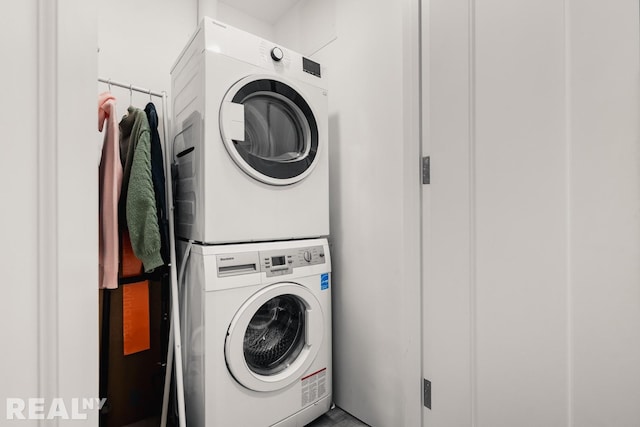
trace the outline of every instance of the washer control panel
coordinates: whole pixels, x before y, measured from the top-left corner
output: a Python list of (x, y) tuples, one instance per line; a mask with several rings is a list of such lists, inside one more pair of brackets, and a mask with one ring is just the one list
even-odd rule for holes
[(326, 263), (325, 255), (323, 246), (319, 245), (290, 249), (285, 249), (216, 255), (218, 277), (223, 277), (255, 273), (264, 271), (267, 277), (290, 274), (293, 273), (293, 269), (296, 268)]
[(265, 272), (267, 277), (271, 277), (279, 275), (291, 274), (295, 268), (321, 264), (325, 263), (325, 255), (323, 246), (311, 246), (299, 248), (278, 250), (262, 251), (259, 253), (260, 258), (261, 270)]

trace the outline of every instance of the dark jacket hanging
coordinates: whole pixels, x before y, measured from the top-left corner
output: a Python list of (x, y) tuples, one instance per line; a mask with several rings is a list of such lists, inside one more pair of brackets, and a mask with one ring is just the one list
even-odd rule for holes
[(146, 113), (151, 133), (151, 170), (155, 196), (159, 228), (161, 240), (161, 253), (164, 263), (169, 265), (169, 241), (168, 222), (166, 208), (165, 185), (164, 160), (158, 129), (158, 115), (154, 104), (150, 101), (146, 106), (144, 111)]

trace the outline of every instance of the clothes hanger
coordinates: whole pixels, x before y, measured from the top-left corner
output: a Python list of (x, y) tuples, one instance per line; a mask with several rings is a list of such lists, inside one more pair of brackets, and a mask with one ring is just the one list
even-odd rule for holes
[(132, 85), (131, 83), (129, 87), (130, 93), (130, 106), (132, 106), (133, 105), (132, 100)]

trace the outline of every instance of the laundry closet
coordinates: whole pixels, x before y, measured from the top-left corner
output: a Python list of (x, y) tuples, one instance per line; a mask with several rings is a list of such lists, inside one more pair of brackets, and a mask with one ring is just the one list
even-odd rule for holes
[[(330, 251), (325, 239), (329, 234), (328, 125), (326, 67), (283, 46), (202, 15), (168, 67), (166, 50), (155, 68), (171, 71), (171, 96), (122, 81), (131, 68), (144, 68), (148, 74), (161, 74), (132, 57), (133, 65), (112, 70), (118, 76), (98, 79), (109, 90), (100, 96), (100, 112), (110, 120), (108, 131), (115, 132), (115, 88), (128, 90), (128, 110), (119, 125), (120, 153), (124, 172), (119, 220), (119, 267), (117, 283), (101, 284), (101, 320), (100, 395), (108, 397), (100, 413), (101, 426), (129, 425), (135, 422), (205, 425), (304, 425), (330, 409), (332, 403)], [(144, 141), (128, 134), (128, 122), (137, 131), (140, 112), (133, 100), (146, 93), (150, 96), (144, 111), (153, 110), (152, 96), (160, 97), (165, 165), (154, 164), (154, 155), (160, 152), (157, 120), (147, 114), (151, 132), (151, 156), (146, 153), (150, 168), (138, 170)], [(132, 199), (140, 193), (131, 179), (145, 173), (154, 186), (159, 230), (147, 221), (142, 237), (135, 223), (147, 205)], [(101, 189), (115, 179), (104, 171), (114, 144), (113, 135), (106, 131), (101, 166)], [(123, 60), (109, 50), (119, 45), (99, 42), (100, 63)], [(155, 187), (158, 168), (167, 172), (168, 219), (164, 192)], [(149, 257), (148, 241), (162, 240), (162, 260)], [(102, 255), (110, 242), (101, 235), (101, 273), (110, 259)], [(101, 231), (112, 225), (104, 214), (100, 222)], [(238, 413), (239, 407), (253, 406), (257, 411)], [(249, 293), (238, 300), (240, 288)], [(172, 123), (169, 139), (168, 116)], [(101, 22), (110, 22), (102, 13)]]
[[(329, 200), (323, 198), (323, 189), (315, 184), (320, 172), (318, 167), (293, 190), (303, 192), (295, 198), (263, 198), (268, 194), (244, 188), (246, 180), (221, 182), (214, 174), (223, 174), (227, 167), (242, 168), (242, 155), (238, 165), (220, 163), (207, 170), (207, 194), (221, 197), (208, 197), (206, 206), (195, 207), (194, 214), (212, 213), (205, 223), (176, 224), (178, 235), (206, 242), (217, 230), (232, 235), (234, 227), (259, 233), (279, 232), (296, 223), (297, 230), (321, 227), (314, 235), (323, 235), (320, 212), (330, 209), (331, 227), (329, 238), (332, 266), (333, 333), (334, 341), (334, 400), (366, 421), (375, 423), (395, 415), (369, 405), (392, 394), (394, 405), (413, 401), (413, 410), (406, 415), (408, 421), (418, 416), (420, 396), (408, 391), (415, 388), (410, 381), (397, 381), (398, 371), (393, 362), (374, 360), (375, 374), (371, 374), (368, 360), (398, 356), (403, 368), (402, 378), (419, 376), (418, 342), (412, 339), (419, 333), (418, 252), (414, 250), (407, 257), (400, 236), (418, 228), (417, 210), (412, 217), (403, 217), (398, 208), (407, 202), (417, 209), (417, 198), (398, 191), (410, 174), (414, 183), (410, 191), (417, 195), (418, 183), (413, 178), (417, 171), (414, 161), (418, 151), (417, 143), (403, 151), (401, 141), (415, 129), (406, 130), (404, 121), (412, 117), (402, 113), (403, 92), (416, 92), (402, 83), (412, 62), (403, 61), (405, 5), (395, 4), (370, 9), (366, 19), (357, 5), (337, 6), (335, 2), (301, 1), (270, 7), (248, 2), (200, 2), (189, 7), (160, 3), (153, 21), (144, 20), (148, 8), (130, 9), (129, 17), (123, 18), (117, 8), (101, 6), (99, 67), (100, 77), (128, 81), (156, 90), (171, 87), (169, 103), (180, 123), (171, 123), (174, 132), (203, 132), (196, 117), (195, 126), (183, 124), (189, 120), (188, 110), (198, 103), (176, 91), (176, 82), (193, 84), (199, 77), (174, 80), (182, 68), (177, 55), (193, 55), (187, 46), (203, 13), (215, 14), (216, 19), (303, 55), (323, 79), (313, 78), (313, 69), (301, 70), (309, 82), (321, 81), (328, 101), (328, 128), (319, 131), (328, 133), (328, 151), (317, 150), (329, 163)], [(177, 166), (184, 165), (184, 173), (178, 172), (178, 184), (191, 185), (187, 169), (197, 174), (206, 170), (191, 161), (196, 158), (181, 134), (176, 140)], [(366, 305), (378, 306), (389, 303), (402, 313), (400, 332), (380, 317), (372, 316)], [(136, 40), (150, 40), (148, 50), (146, 62), (141, 62), (139, 52), (121, 50), (121, 44)], [(216, 213), (216, 202), (233, 204), (242, 207), (235, 222)], [(392, 269), (373, 269), (366, 268), (384, 253), (384, 260)], [(212, 88), (217, 82), (226, 87), (226, 76), (221, 73), (204, 84)], [(258, 225), (275, 208), (283, 212), (268, 224)], [(315, 115), (320, 107), (308, 92), (303, 94)], [(193, 203), (177, 195), (176, 213)], [(412, 280), (400, 280), (395, 272), (402, 264), (405, 277), (414, 276)], [(401, 351), (409, 342), (416, 349), (408, 354)], [(255, 212), (250, 209), (244, 197), (250, 197), (255, 204)], [(384, 353), (376, 351), (381, 339), (386, 344)], [(362, 293), (364, 283), (370, 283), (372, 292)], [(384, 32), (379, 32), (375, 22), (385, 22)], [(386, 123), (371, 129), (365, 123)], [(220, 144), (220, 155), (231, 149)], [(222, 118), (222, 133), (230, 131)], [(297, 109), (303, 116), (307, 114), (304, 106)], [(284, 67), (290, 61), (285, 50)], [(280, 186), (279, 193), (292, 191)], [(110, 22), (122, 22), (117, 26), (110, 26)], [(397, 285), (408, 289), (398, 292)], [(234, 112), (224, 111), (226, 118)], [(133, 96), (143, 99), (144, 93)], [(168, 74), (173, 69), (174, 79)]]

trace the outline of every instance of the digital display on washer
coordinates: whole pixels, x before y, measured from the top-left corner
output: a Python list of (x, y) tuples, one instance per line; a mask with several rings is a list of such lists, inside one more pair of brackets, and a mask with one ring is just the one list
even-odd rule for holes
[(303, 71), (304, 71), (318, 77), (321, 77), (321, 69), (320, 64), (303, 57)]
[(271, 260), (272, 262), (272, 266), (280, 266), (285, 265), (285, 256), (279, 256), (275, 257), (272, 257)]

